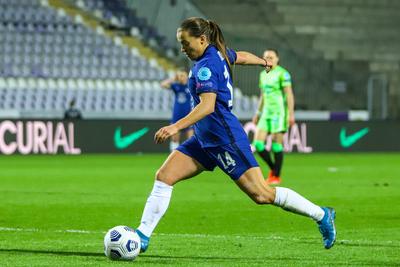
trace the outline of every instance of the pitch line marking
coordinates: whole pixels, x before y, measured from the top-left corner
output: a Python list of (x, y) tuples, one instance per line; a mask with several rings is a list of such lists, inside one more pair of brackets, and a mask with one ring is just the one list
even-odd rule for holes
[[(280, 240), (297, 241), (301, 241), (305, 238), (288, 238), (274, 235), (268, 236), (263, 236), (241, 235), (223, 235), (201, 234), (189, 234), (167, 233), (154, 233), (154, 235), (159, 236), (164, 236), (196, 238), (224, 238), (222, 239), (231, 238), (238, 238), (236, 239), (244, 238), (248, 238), (264, 240)], [(50, 230), (35, 228), (24, 228), (4, 227), (0, 227), (0, 232), (44, 232), (63, 233), (86, 234), (104, 234), (107, 232), (105, 231), (82, 230), (76, 229), (54, 230)], [(337, 240), (337, 242), (341, 242), (345, 244), (371, 244), (370, 240), (350, 240), (345, 239), (341, 240)], [(397, 244), (398, 242), (391, 240), (384, 241), (380, 241), (379, 244)], [(313, 240), (318, 238), (306, 238), (309, 239), (313, 239)], [(375, 245), (379, 243), (374, 242)]]

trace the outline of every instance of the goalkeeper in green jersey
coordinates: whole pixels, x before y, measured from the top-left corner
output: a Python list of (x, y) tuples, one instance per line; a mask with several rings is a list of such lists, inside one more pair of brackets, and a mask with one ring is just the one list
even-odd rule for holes
[[(289, 126), (291, 126), (295, 123), (294, 110), (294, 98), (292, 90), (291, 76), (288, 71), (278, 65), (279, 59), (278, 52), (274, 49), (267, 49), (264, 53), (263, 57), (270, 67), (260, 73), (259, 86), (261, 93), (257, 112), (253, 118), (253, 122), (258, 126), (254, 138), (253, 145), (258, 153), (268, 165), (270, 169), (269, 175), (267, 181), (270, 184), (278, 184), (281, 182), (280, 175), (283, 162), (283, 134), (288, 131)], [(272, 144), (271, 149), (274, 156), (275, 157), (271, 158), (270, 151), (266, 150), (265, 143), (269, 133), (272, 137)]]

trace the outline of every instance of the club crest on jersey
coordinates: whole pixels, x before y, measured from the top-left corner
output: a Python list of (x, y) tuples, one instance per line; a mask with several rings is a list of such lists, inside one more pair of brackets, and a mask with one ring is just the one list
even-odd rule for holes
[(200, 81), (205, 81), (210, 79), (211, 75), (211, 72), (209, 68), (207, 67), (201, 67), (198, 71), (197, 75), (198, 79), (202, 80)]

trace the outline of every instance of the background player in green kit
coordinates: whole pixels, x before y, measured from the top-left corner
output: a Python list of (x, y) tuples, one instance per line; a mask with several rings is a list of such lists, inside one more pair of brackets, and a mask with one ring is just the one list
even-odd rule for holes
[[(288, 71), (278, 65), (279, 59), (278, 52), (274, 49), (267, 49), (264, 53), (263, 57), (271, 68), (261, 71), (259, 81), (259, 85), (261, 92), (257, 112), (253, 118), (253, 122), (258, 126), (254, 138), (253, 145), (258, 153), (268, 165), (270, 170), (267, 182), (271, 184), (279, 184), (281, 181), (280, 176), (283, 160), (283, 134), (288, 131), (289, 126), (291, 126), (295, 123), (294, 112), (294, 98), (292, 90), (291, 76)], [(270, 155), (270, 151), (266, 150), (265, 143), (268, 134), (272, 134), (272, 144), (271, 149), (274, 155), (274, 160)]]

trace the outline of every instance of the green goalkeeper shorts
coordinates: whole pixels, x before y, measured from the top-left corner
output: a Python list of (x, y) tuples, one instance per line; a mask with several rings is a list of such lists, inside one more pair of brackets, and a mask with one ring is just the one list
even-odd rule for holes
[(263, 114), (260, 118), (258, 124), (257, 123), (257, 128), (265, 131), (268, 133), (272, 134), (277, 133), (287, 132), (288, 128), (288, 119), (286, 115), (287, 114), (277, 114), (266, 116)]

